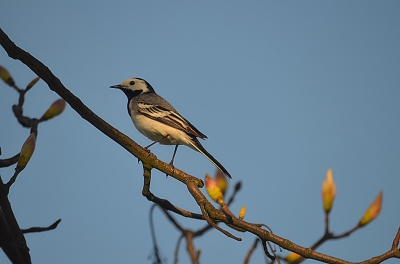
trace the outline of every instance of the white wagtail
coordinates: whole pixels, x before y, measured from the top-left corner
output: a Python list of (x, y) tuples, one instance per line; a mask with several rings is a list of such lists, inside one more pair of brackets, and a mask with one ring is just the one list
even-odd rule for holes
[(231, 178), (229, 172), (209, 153), (205, 149), (198, 140), (197, 137), (203, 139), (208, 137), (202, 133), (188, 121), (177, 112), (173, 106), (160, 96), (156, 94), (152, 86), (146, 80), (139, 78), (130, 78), (117, 85), (110, 86), (110, 88), (118, 88), (124, 92), (128, 99), (128, 105), (127, 103), (128, 112), (137, 130), (154, 142), (145, 148), (147, 149), (157, 142), (166, 145), (175, 145), (174, 152), (170, 163), (172, 166), (178, 145), (185, 145), (201, 153), (205, 156), (219, 169), (227, 176)]

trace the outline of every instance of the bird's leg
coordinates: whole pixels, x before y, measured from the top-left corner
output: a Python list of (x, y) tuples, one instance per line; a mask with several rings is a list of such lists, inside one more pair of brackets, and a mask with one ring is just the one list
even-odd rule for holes
[[(170, 165), (173, 167), (173, 171), (174, 169), (174, 167), (173, 162), (177, 151), (178, 145), (176, 145), (174, 149), (173, 155), (171, 160), (169, 164)], [(166, 174), (166, 177), (168, 177), (168, 174)]]
[(172, 166), (173, 166), (173, 162), (177, 151), (178, 145), (176, 145), (174, 150), (172, 158), (169, 164)]
[(147, 151), (150, 147), (164, 139), (168, 137), (168, 134), (167, 134), (161, 138), (160, 139), (153, 142), (149, 145), (145, 147), (145, 148)]
[[(149, 152), (151, 151), (147, 150), (153, 145), (157, 143), (158, 142), (159, 142), (169, 136), (168, 135), (167, 133), (166, 135), (161, 138), (160, 139), (153, 142), (149, 145), (143, 148), (145, 149)], [(140, 161), (140, 159), (138, 159), (138, 164)]]

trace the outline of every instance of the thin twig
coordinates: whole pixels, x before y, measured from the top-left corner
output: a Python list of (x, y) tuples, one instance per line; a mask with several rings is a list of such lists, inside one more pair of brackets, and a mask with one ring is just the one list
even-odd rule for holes
[(398, 247), (399, 246), (400, 234), (400, 228), (399, 228), (393, 241), (392, 245), (392, 249), (398, 249), (400, 250)]
[(161, 206), (164, 209), (170, 211), (188, 218), (203, 220), (203, 215), (187, 211), (176, 206), (175, 206), (167, 200), (166, 199), (162, 199), (156, 196), (150, 191), (151, 173), (151, 168), (144, 164), (143, 167), (144, 172), (143, 173), (144, 179), (144, 183), (142, 191), (142, 195), (144, 196), (150, 201)]
[(33, 227), (26, 229), (21, 229), (22, 233), (26, 234), (28, 233), (41, 232), (53, 230), (56, 228), (61, 221), (61, 219), (56, 220), (54, 223), (47, 227)]
[(156, 205), (153, 205), (150, 210), (149, 216), (150, 228), (153, 245), (154, 256), (158, 264), (159, 263), (163, 263), (163, 259), (160, 255), (160, 252), (157, 243), (156, 238), (154, 225), (153, 220), (153, 214), (155, 206)]
[(19, 153), (14, 156), (10, 158), (6, 159), (0, 159), (0, 168), (12, 166), (12, 165), (17, 163), (19, 159), (20, 155), (20, 153)]
[(200, 205), (201, 210), (203, 214), (203, 216), (209, 225), (210, 225), (222, 233), (229, 237), (234, 239), (238, 241), (241, 241), (242, 239), (238, 237), (235, 236), (229, 232), (223, 229), (214, 223), (210, 217), (208, 216), (207, 211), (206, 211), (204, 206)]
[(186, 246), (187, 252), (188, 252), (193, 264), (198, 264), (198, 255), (196, 254), (193, 242), (193, 232), (189, 230), (185, 230), (184, 233), (184, 235), (186, 239)]
[(250, 260), (250, 258), (253, 253), (257, 247), (259, 240), (260, 239), (256, 238), (252, 246), (249, 250), (247, 254), (246, 255), (245, 259), (243, 263), (246, 264), (248, 264)]
[(234, 189), (234, 191), (230, 198), (229, 198), (227, 203), (226, 203), (228, 206), (231, 205), (234, 200), (234, 199), (241, 188), (241, 184), (242, 185), (240, 181), (236, 183)]
[[(329, 215), (327, 212), (325, 215), (325, 232), (322, 237), (313, 244), (310, 248), (311, 250), (315, 250), (324, 243), (329, 240), (338, 239), (349, 236), (359, 228), (361, 227), (358, 223), (356, 226), (349, 230), (339, 235), (333, 235), (329, 230)], [(298, 259), (292, 262), (292, 264), (298, 264), (305, 260), (305, 258), (303, 257), (299, 257)]]
[(181, 227), (181, 225), (172, 217), (173, 216), (169, 214), (169, 211), (165, 210), (167, 209), (161, 208), (163, 213), (164, 213), (170, 222), (182, 233), (186, 232), (185, 231), (185, 229)]
[(174, 255), (174, 264), (177, 264), (178, 262), (179, 250), (180, 244), (184, 236), (183, 237), (183, 233), (178, 239), (175, 250)]
[(24, 168), (18, 167), (15, 170), (15, 171), (13, 175), (10, 179), (5, 185), (5, 188), (10, 189), (10, 188), (12, 185), (16, 180), (19, 174), (23, 169)]
[(261, 240), (261, 241), (263, 248), (265, 254), (269, 259), (274, 260), (276, 259), (276, 257), (271, 255), (268, 250), (267, 245), (267, 241), (262, 239)]

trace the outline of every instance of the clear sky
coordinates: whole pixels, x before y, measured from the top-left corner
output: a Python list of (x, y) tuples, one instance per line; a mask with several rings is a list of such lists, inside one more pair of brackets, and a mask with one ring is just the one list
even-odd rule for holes
[[(378, 219), (348, 238), (326, 243), (318, 251), (351, 261), (365, 260), (388, 250), (400, 224), (399, 202), (400, 194), (400, 1), (217, 1), (190, 2), (182, 1), (53, 1), (3, 1), (0, 11), (0, 26), (14, 42), (48, 66), (68, 88), (99, 116), (144, 146), (151, 142), (136, 131), (126, 111), (126, 99), (122, 92), (107, 88), (130, 77), (142, 77), (209, 138), (202, 143), (232, 174), (231, 186), (241, 180), (244, 186), (230, 210), (237, 213), (243, 204), (247, 207), (246, 221), (267, 224), (278, 235), (308, 247), (321, 236), (324, 228), (321, 195), (321, 187), (328, 167), (332, 167), (337, 188), (337, 195), (331, 215), (331, 229), (336, 235), (353, 227), (379, 192), (383, 190), (383, 209)], [(61, 116), (40, 125), (35, 154), (11, 190), (10, 199), (21, 227), (46, 226), (62, 217), (62, 222), (55, 231), (26, 235), (33, 263), (150, 263), (148, 257), (152, 249), (148, 220), (149, 209), (152, 204), (142, 197), (142, 168), (136, 159), (77, 115), (70, 107)], [(201, 249), (201, 263), (241, 263), (254, 240), (254, 235), (234, 232), (244, 240), (238, 243), (215, 230), (194, 241), (196, 248)], [(28, 130), (20, 127), (11, 113), (11, 106), (17, 102), (17, 93), (0, 82), (0, 143), (3, 159), (15, 155), (28, 135)], [(190, 211), (200, 212), (185, 186), (159, 172), (153, 171), (152, 192)], [(214, 173), (215, 168), (206, 158), (186, 147), (180, 147), (175, 160), (175, 166), (202, 179), (205, 173)], [(39, 117), (58, 96), (41, 81), (27, 95), (24, 109), (26, 116)], [(155, 222), (159, 246), (170, 264), (179, 234), (157, 209)], [(36, 76), (24, 65), (11, 59), (0, 48), (0, 64), (8, 69), (19, 86), (23, 87)], [(150, 149), (161, 159), (169, 162), (174, 147), (156, 145)], [(176, 217), (183, 226), (194, 230), (204, 225), (198, 221)], [(250, 263), (262, 263), (265, 257), (259, 247)], [(180, 264), (189, 262), (184, 246), (180, 250)], [(10, 168), (0, 170), (3, 179), (8, 179), (14, 171)], [(0, 263), (7, 263), (6, 257), (0, 253)]]

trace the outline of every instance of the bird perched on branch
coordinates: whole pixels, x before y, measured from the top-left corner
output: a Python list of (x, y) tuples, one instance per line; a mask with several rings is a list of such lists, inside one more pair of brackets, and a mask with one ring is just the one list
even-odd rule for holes
[(110, 88), (116, 88), (122, 90), (128, 98), (128, 102), (127, 106), (129, 114), (137, 130), (154, 142), (145, 148), (147, 149), (156, 143), (167, 145), (175, 145), (174, 152), (170, 164), (173, 165), (174, 158), (179, 145), (185, 145), (201, 153), (206, 157), (219, 169), (228, 177), (231, 178), (229, 173), (211, 154), (206, 151), (197, 138), (205, 139), (208, 138), (187, 120), (179, 114), (173, 106), (160, 96), (156, 94), (152, 86), (146, 80), (139, 78), (130, 78), (117, 85), (110, 86)]

